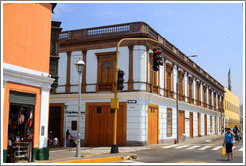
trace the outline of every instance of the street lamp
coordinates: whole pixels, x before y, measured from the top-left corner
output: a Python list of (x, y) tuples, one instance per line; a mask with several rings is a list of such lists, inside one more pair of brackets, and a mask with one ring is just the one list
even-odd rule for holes
[(78, 84), (79, 85), (78, 92), (79, 96), (78, 94), (78, 113), (77, 128), (77, 144), (76, 157), (81, 158), (80, 142), (80, 112), (81, 102), (80, 104), (81, 98), (81, 77), (85, 64), (83, 60), (79, 59), (76, 63), (75, 65), (78, 73), (79, 74), (79, 78), (77, 79), (79, 79)]
[(66, 118), (67, 114), (66, 116), (67, 108), (67, 103), (68, 102), (64, 103), (64, 129), (65, 133), (64, 146), (64, 147), (68, 146), (66, 144), (67, 140), (66, 135)]
[[(179, 86), (179, 82), (178, 84), (179, 80), (180, 79), (177, 79), (176, 88), (176, 112), (177, 116), (176, 114), (177, 120), (176, 124), (177, 122), (177, 143), (179, 143), (179, 119), (178, 121), (179, 116), (178, 118), (179, 115), (178, 112), (179, 114), (178, 105), (178, 100)], [(177, 62), (177, 64), (177, 78), (178, 76), (178, 72), (179, 66)], [(186, 56), (189, 57), (196, 57), (199, 55), (189, 55), (191, 56)]]

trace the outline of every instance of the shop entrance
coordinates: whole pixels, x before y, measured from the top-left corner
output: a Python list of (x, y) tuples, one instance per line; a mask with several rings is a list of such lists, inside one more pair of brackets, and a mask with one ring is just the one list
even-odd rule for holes
[(32, 161), (32, 153), (34, 130), (34, 118), (35, 100), (36, 98), (35, 94), (24, 93), (15, 91), (10, 91), (9, 94), (9, 107), (8, 130), (8, 136), (7, 157), (7, 161), (8, 163), (25, 161)]
[(8, 134), (8, 139), (7, 158), (7, 162), (13, 163), (14, 162), (18, 162), (23, 160), (31, 162), (32, 158), (32, 149), (34, 130), (34, 120), (34, 106), (32, 105), (18, 104), (14, 103), (10, 103), (9, 113)]

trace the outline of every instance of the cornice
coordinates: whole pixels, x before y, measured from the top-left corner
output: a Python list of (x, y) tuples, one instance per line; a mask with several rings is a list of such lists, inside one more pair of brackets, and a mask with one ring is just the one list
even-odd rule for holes
[[(176, 100), (175, 100), (171, 98), (164, 97), (159, 95), (146, 92), (120, 92), (118, 95), (119, 100), (122, 101), (131, 99), (134, 100), (147, 100), (150, 102), (168, 103), (170, 105), (176, 106)], [(81, 100), (84, 101), (90, 102), (90, 100), (106, 100), (110, 103), (110, 99), (114, 97), (114, 93), (83, 93), (81, 96)], [(218, 113), (217, 111), (211, 110), (207, 108), (205, 108), (192, 104), (187, 103), (185, 102), (179, 101), (179, 107), (182, 107), (182, 109), (195, 110), (198, 112), (211, 114), (213, 115), (217, 115)], [(71, 101), (78, 100), (78, 94), (51, 94), (50, 97), (50, 101), (51, 103), (55, 102), (64, 101)]]

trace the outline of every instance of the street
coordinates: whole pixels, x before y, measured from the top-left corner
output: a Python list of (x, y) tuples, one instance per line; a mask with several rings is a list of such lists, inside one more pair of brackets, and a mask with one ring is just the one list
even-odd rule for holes
[(243, 146), (242, 142), (236, 142), (233, 147), (234, 160), (226, 161), (227, 158), (222, 158), (221, 154), (221, 150), (223, 141), (221, 138), (217, 138), (213, 140), (206, 139), (193, 142), (176, 144), (163, 146), (158, 145), (158, 146), (153, 145), (152, 147), (147, 148), (134, 152), (138, 157), (134, 160), (127, 160), (121, 161), (118, 163), (243, 163)]

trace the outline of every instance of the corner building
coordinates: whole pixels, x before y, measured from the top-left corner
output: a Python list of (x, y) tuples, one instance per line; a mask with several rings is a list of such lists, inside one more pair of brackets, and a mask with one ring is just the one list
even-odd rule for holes
[(26, 160), (30, 161), (37, 160), (49, 159), (49, 150), (47, 147), (49, 106), (49, 91), (54, 80), (49, 77), (50, 42), (51, 30), (51, 17), (55, 4), (47, 3), (3, 3), (3, 73), (3, 86), (1, 90), (2, 94), (3, 105), (2, 109), (3, 131), (2, 140), (3, 138), (2, 154), (3, 162), (19, 162), (19, 160)]
[[(65, 31), (60, 34), (60, 43), (58, 73), (59, 77), (57, 90), (50, 96), (50, 109), (56, 108), (59, 109), (59, 115), (62, 124), (66, 118), (66, 128), (61, 128), (62, 133), (60, 138), (64, 140), (65, 131), (69, 128), (71, 135), (76, 136), (78, 92), (78, 74), (74, 65), (79, 58), (83, 59), (86, 64), (82, 77), (82, 106), (81, 110), (82, 114), (80, 127), (81, 135), (81, 141), (83, 146), (111, 146), (113, 142), (113, 116), (114, 112), (110, 109), (110, 99), (114, 97), (113, 89), (116, 49), (117, 43), (123, 38), (145, 37), (157, 40), (162, 43), (159, 46), (162, 51), (164, 65), (160, 67), (159, 71), (153, 71), (153, 64), (152, 49), (158, 47), (154, 43), (146, 41), (126, 41), (121, 44), (119, 50), (119, 68), (125, 72), (124, 81), (125, 88), (118, 95), (120, 103), (120, 107), (118, 112), (117, 131), (117, 144), (121, 146), (128, 145), (142, 145), (163, 143), (169, 141), (173, 142), (177, 135), (177, 126), (179, 129), (179, 138), (184, 134), (188, 137), (194, 137), (218, 134), (221, 130), (221, 119), (224, 119), (223, 103), (224, 87), (178, 49), (147, 24), (142, 22), (129, 23), (69, 31)], [(179, 81), (179, 127), (176, 123), (176, 82)], [(68, 104), (67, 109), (64, 115), (64, 103)]]
[(236, 124), (240, 129), (241, 124), (240, 123), (240, 111), (239, 98), (229, 90), (226, 88), (224, 88), (225, 92), (224, 97), (225, 95), (224, 102), (225, 117), (225, 127), (227, 127), (233, 129), (235, 126)]

